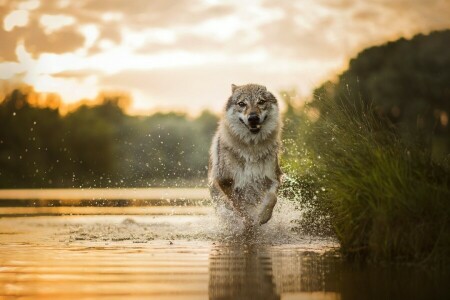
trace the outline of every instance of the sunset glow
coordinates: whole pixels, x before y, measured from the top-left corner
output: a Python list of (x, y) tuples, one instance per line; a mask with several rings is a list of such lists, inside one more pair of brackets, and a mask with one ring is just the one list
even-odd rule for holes
[(158, 110), (182, 110), (194, 113), (204, 109), (220, 110), (229, 93), (231, 83), (241, 84), (251, 82), (260, 83), (275, 91), (295, 88), (302, 97), (308, 97), (314, 87), (337, 74), (347, 66), (348, 60), (364, 48), (398, 38), (450, 27), (450, 2), (444, 0), (422, 1), (406, 0), (402, 1), (314, 0), (284, 1), (168, 1), (164, 0), (98, 1), (89, 0), (75, 1), (48, 0), (18, 1), (0, 0), (0, 39), (2, 43), (0, 50), (0, 80), (31, 85), (39, 92), (57, 92), (66, 104), (88, 98), (93, 99), (101, 90), (117, 90), (129, 92), (134, 100), (130, 113), (143, 113)]

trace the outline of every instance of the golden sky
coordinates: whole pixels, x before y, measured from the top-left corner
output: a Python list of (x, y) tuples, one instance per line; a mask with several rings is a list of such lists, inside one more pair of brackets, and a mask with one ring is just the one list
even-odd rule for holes
[(433, 30), (450, 28), (450, 0), (444, 0), (278, 0), (257, 1), (177, 0), (0, 0), (0, 79), (2, 83), (23, 82), (34, 86), (37, 92), (58, 92), (68, 104), (84, 98), (94, 98), (101, 90), (128, 91), (134, 100), (131, 112), (140, 113), (157, 110), (184, 110), (193, 113), (203, 109), (220, 110), (230, 94), (230, 84), (259, 83), (276, 92), (282, 89), (296, 88), (300, 95), (307, 97), (318, 84), (343, 70), (347, 65), (348, 60), (365, 47), (396, 39), (401, 36), (409, 37), (418, 33), (427, 33)]

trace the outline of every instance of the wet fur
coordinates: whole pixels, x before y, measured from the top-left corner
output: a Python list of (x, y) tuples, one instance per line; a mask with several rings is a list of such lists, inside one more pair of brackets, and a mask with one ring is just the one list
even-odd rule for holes
[[(278, 154), (280, 146), (280, 138), (281, 124), (277, 100), (264, 86), (252, 84), (241, 86), (233, 86), (231, 95), (226, 104), (225, 111), (213, 140), (210, 152), (209, 173), (209, 183), (211, 195), (215, 204), (219, 206), (223, 205), (234, 214), (243, 218), (246, 223), (259, 223), (258, 217), (251, 216), (251, 210), (261, 210), (266, 202), (276, 202), (276, 195), (280, 182), (281, 171), (278, 162)], [(251, 133), (246, 121), (250, 113), (258, 114), (262, 121), (259, 133)], [(242, 101), (246, 102), (246, 107), (241, 107), (237, 104)], [(273, 206), (266, 209), (272, 210)]]

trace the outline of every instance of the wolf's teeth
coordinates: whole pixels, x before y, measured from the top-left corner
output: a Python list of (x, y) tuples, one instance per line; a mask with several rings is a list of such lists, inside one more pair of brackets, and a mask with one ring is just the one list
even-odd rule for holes
[(260, 125), (256, 125), (257, 128), (260, 128), (262, 126)]

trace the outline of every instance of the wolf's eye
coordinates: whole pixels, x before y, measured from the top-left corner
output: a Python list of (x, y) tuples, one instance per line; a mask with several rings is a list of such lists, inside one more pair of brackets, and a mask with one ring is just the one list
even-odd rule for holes
[(266, 102), (267, 101), (262, 99), (257, 102), (258, 105), (262, 105), (266, 103)]
[(245, 107), (246, 105), (246, 103), (241, 101), (241, 102), (236, 103), (241, 107)]

